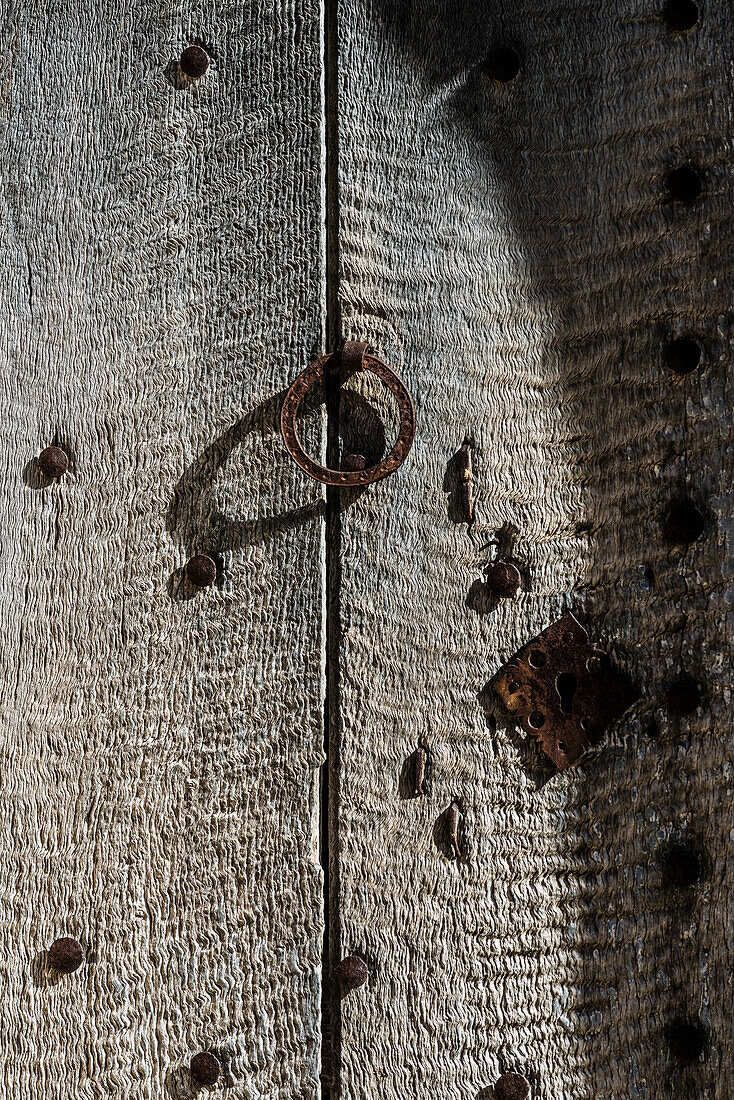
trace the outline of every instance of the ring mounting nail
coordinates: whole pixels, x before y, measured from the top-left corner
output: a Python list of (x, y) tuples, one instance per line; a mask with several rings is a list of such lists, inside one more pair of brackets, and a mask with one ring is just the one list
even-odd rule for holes
[[(411, 448), (415, 433), (415, 409), (411, 396), (402, 382), (387, 365), (372, 355), (367, 344), (347, 340), (340, 352), (322, 357), (310, 365), (292, 384), (286, 394), (281, 414), (281, 430), (286, 448), (293, 459), (309, 476), (324, 484), (340, 487), (361, 487), (377, 481), (395, 472), (405, 459)], [(397, 441), (388, 455), (378, 464), (373, 467), (335, 470), (318, 464), (304, 450), (297, 432), (296, 419), (299, 410), (309, 391), (321, 381), (327, 372), (340, 368), (347, 372), (368, 371), (379, 377), (396, 400), (400, 417), (400, 426)], [(359, 467), (359, 462), (345, 464)]]

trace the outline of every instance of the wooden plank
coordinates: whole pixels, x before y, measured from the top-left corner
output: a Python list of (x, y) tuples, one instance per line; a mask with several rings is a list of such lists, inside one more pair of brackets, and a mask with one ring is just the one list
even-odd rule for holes
[[(372, 966), (371, 982), (340, 1001), (341, 1100), (375, 1096), (485, 1100), (502, 1070), (518, 1069), (531, 1079), (535, 1099), (734, 1095), (731, 1031), (732, 873), (729, 852), (732, 752), (724, 706), (732, 685), (726, 637), (731, 620), (731, 421), (725, 402), (730, 355), (731, 11), (700, 4), (700, 24), (686, 35), (669, 31), (654, 4), (510, 3), (340, 0), (341, 309), (344, 334), (372, 341), (416, 396), (419, 435), (400, 473), (343, 504), (338, 849), (335, 873), (342, 905), (331, 935), (334, 956), (361, 951)], [(572, 606), (644, 693), (635, 710), (573, 769), (551, 776), (484, 689), (506, 659)], [(492, 602), (482, 587), (490, 537), (510, 525), (526, 583), (516, 600)], [(452, 460), (467, 435), (474, 440), (478, 518), (472, 530), (454, 520)], [(699, 844), (706, 868), (704, 884), (677, 893), (665, 888), (661, 871), (668, 842)], [(661, 530), (669, 501), (687, 492), (707, 516), (705, 534), (689, 548), (670, 546)], [(688, 1066), (670, 1056), (667, 1028), (680, 1016), (697, 1018), (709, 1036), (706, 1053)], [(689, 207), (666, 199), (665, 172), (691, 158), (702, 166), (704, 193)], [(702, 340), (702, 367), (678, 379), (663, 364), (668, 337), (688, 331)], [(690, 717), (673, 717), (665, 707), (666, 687), (683, 673), (704, 680), (704, 700)], [(491, 47), (510, 42), (521, 53), (521, 72), (512, 84), (495, 83), (482, 69)], [(441, 839), (441, 819), (454, 798), (464, 805), (464, 860), (457, 864)], [(429, 749), (428, 794), (406, 798), (406, 762), (422, 737)], [(379, 422), (359, 406), (348, 447), (380, 453)]]
[[(278, 428), (279, 394), (323, 339), (321, 11), (317, 0), (197, 4), (186, 9), (139, 0), (70, 0), (42, 7), (22, 0), (6, 14), (2, 60), (2, 414), (3, 418), (0, 613), (2, 625), (1, 969), (2, 1093), (15, 1099), (119, 1096), (190, 1097), (189, 1059), (204, 1048), (220, 1053), (228, 1097), (314, 1096), (318, 1093), (322, 890), (318, 853), (317, 775), (323, 750), (323, 499), (284, 455)], [(80, 938), (88, 956), (83, 970), (59, 979), (46, 966), (45, 947), (63, 933)], [(200, 35), (215, 60), (202, 81), (187, 85), (176, 71), (180, 50)], [(217, 554), (221, 571), (214, 587), (196, 593), (183, 579), (182, 568), (195, 550)], [(72, 454), (71, 472), (57, 483), (42, 484), (32, 459), (51, 442)], [(308, 437), (318, 452), (322, 424), (314, 419)]]

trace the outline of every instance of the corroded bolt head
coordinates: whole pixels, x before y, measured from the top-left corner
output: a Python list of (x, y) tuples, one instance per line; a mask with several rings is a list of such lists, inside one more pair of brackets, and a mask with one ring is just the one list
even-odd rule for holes
[(215, 562), (210, 556), (203, 554), (196, 554), (189, 559), (186, 566), (186, 575), (190, 582), (197, 587), (204, 588), (213, 584), (217, 576), (217, 567)]
[(490, 564), (487, 573), (487, 584), (492, 595), (502, 598), (511, 598), (515, 596), (521, 585), (521, 576), (519, 570), (512, 563), (499, 560)]
[(219, 1060), (215, 1055), (210, 1052), (201, 1052), (192, 1057), (190, 1064), (190, 1071), (192, 1078), (197, 1085), (210, 1086), (216, 1084), (221, 1072), (221, 1065)]
[(348, 956), (341, 960), (336, 967), (336, 974), (340, 984), (349, 989), (357, 989), (368, 981), (369, 974), (368, 968), (364, 960), (357, 956)]
[(349, 471), (355, 471), (364, 470), (366, 467), (366, 459), (364, 455), (358, 454), (348, 454), (343, 457), (341, 466), (342, 470)]
[(518, 54), (511, 46), (497, 46), (488, 53), (482, 65), (483, 71), (492, 79), (501, 83), (509, 83), (518, 75), (520, 68), (520, 58)]
[(670, 198), (685, 205), (693, 203), (701, 193), (703, 187), (700, 172), (692, 165), (683, 165), (668, 172), (665, 181), (665, 185)]
[(673, 714), (684, 717), (695, 713), (701, 703), (702, 695), (700, 684), (692, 678), (685, 676), (670, 684), (667, 689), (666, 694), (667, 708)]
[(679, 545), (693, 543), (703, 534), (705, 527), (705, 520), (703, 514), (690, 499), (684, 499), (671, 503), (665, 521), (665, 536), (671, 543)]
[(526, 1100), (530, 1092), (530, 1085), (526, 1078), (516, 1073), (508, 1072), (501, 1075), (495, 1084), (494, 1089), (496, 1100)]
[(204, 75), (208, 68), (210, 63), (210, 59), (208, 53), (201, 46), (191, 45), (183, 50), (179, 60), (179, 64), (182, 72), (191, 79), (199, 79)]
[(68, 456), (64, 450), (56, 446), (49, 446), (42, 451), (38, 457), (37, 462), (39, 468), (46, 478), (52, 479), (60, 477), (68, 471), (70, 465)]
[(671, 887), (688, 888), (696, 884), (701, 876), (701, 859), (698, 853), (690, 848), (686, 848), (680, 845), (673, 845), (665, 853), (663, 859), (663, 878), (666, 885)]
[(58, 973), (69, 974), (77, 970), (82, 964), (84, 960), (84, 951), (82, 946), (76, 939), (69, 937), (63, 937), (55, 940), (49, 949), (47, 958), (49, 966)]

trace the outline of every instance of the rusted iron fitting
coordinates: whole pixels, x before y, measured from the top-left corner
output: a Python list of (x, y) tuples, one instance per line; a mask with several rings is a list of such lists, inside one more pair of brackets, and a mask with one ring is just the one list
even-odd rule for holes
[[(415, 410), (411, 396), (402, 382), (387, 365), (372, 355), (366, 343), (346, 340), (340, 352), (322, 357), (310, 365), (291, 385), (285, 396), (281, 414), (281, 429), (285, 446), (291, 457), (309, 476), (322, 483), (343, 488), (365, 486), (388, 476), (398, 469), (407, 456), (413, 443), (416, 423)], [(325, 374), (338, 369), (349, 372), (368, 371), (379, 377), (396, 401), (400, 417), (398, 438), (390, 453), (377, 465), (367, 468), (349, 468), (334, 470), (319, 464), (306, 453), (299, 438), (296, 426), (297, 414), (309, 391), (324, 379)], [(354, 456), (356, 467), (360, 456)]]
[(627, 676), (614, 668), (607, 654), (589, 641), (588, 633), (572, 614), (568, 612), (521, 649), (496, 673), (490, 685), (504, 705), (526, 732), (538, 740), (543, 751), (560, 771), (568, 768), (588, 746), (598, 742), (609, 725), (620, 717), (639, 696)]
[(459, 469), (461, 478), (459, 488), (459, 505), (462, 521), (470, 525), (474, 522), (473, 470), (472, 465), (472, 444), (466, 440), (460, 449)]
[(422, 797), (425, 793), (425, 781), (426, 751), (424, 747), (419, 745), (414, 754), (414, 797)]
[(459, 840), (459, 834), (461, 814), (461, 809), (459, 805), (456, 801), (452, 801), (447, 814), (447, 829), (450, 841), (456, 860), (460, 861), (462, 857)]

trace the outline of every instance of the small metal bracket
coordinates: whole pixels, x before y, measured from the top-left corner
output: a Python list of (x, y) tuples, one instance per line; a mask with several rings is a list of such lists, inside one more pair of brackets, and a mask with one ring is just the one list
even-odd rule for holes
[(523, 729), (538, 740), (542, 749), (560, 771), (573, 764), (587, 747), (598, 742), (610, 724), (617, 720), (639, 696), (627, 677), (612, 667), (608, 655), (589, 641), (587, 630), (569, 612), (517, 652), (490, 682), (490, 686)]

